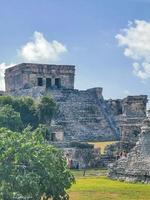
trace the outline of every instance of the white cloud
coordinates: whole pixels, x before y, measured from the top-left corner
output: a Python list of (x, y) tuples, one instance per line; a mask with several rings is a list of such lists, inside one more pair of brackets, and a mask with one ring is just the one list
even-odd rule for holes
[(60, 56), (64, 53), (68, 51), (66, 47), (66, 46), (59, 42), (55, 40), (54, 40), (51, 42), (47, 41), (42, 33), (35, 31), (33, 35), (33, 37), (32, 41), (29, 42), (24, 45), (19, 52), (19, 53), (21, 56), (25, 61), (36, 62), (56, 61), (59, 60)]
[(134, 64), (133, 62), (133, 72), (135, 75), (143, 80), (145, 80), (149, 78), (150, 78), (150, 63), (146, 63), (146, 62), (141, 63), (141, 66), (140, 64), (135, 62)]
[(143, 80), (149, 79), (150, 77), (150, 22), (147, 22), (143, 20), (136, 20), (133, 22), (129, 22), (128, 27), (122, 30), (122, 33), (116, 35), (116, 39), (118, 40), (119, 45), (125, 47), (124, 50), (124, 55), (127, 57), (131, 58), (133, 61), (133, 73), (138, 77)]
[(5, 86), (4, 77), (5, 69), (6, 69), (13, 66), (14, 65), (16, 65), (12, 63), (8, 65), (7, 64), (3, 62), (3, 63), (0, 64), (0, 90), (5, 90)]

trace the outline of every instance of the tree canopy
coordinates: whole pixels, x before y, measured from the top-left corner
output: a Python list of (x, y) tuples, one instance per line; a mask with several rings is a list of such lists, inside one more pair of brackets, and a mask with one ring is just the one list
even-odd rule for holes
[(53, 117), (56, 111), (56, 103), (49, 97), (43, 97), (40, 101), (36, 101), (29, 97), (22, 97), (18, 98), (9, 96), (2, 96), (0, 99), (0, 200), (14, 200), (21, 199), (40, 200), (42, 196), (46, 200), (50, 198), (54, 200), (68, 200), (69, 198), (66, 190), (71, 187), (71, 185), (74, 181), (74, 177), (67, 168), (67, 164), (62, 152), (48, 144), (49, 136), (48, 128)]
[(39, 118), (40, 122), (46, 124), (50, 123), (51, 119), (53, 118), (56, 111), (56, 105), (52, 98), (50, 98), (46, 96), (45, 96), (40, 100), (42, 101), (38, 104), (39, 114)]
[(11, 105), (6, 105), (2, 107), (0, 107), (0, 127), (5, 127), (11, 130), (18, 131), (19, 131), (23, 128), (23, 124), (20, 116), (20, 113), (16, 112)]
[(74, 182), (74, 177), (67, 168), (66, 162), (61, 151), (47, 144), (43, 135), (41, 127), (31, 132), (30, 128), (26, 128), (22, 133), (13, 132), (2, 127), (0, 130), (0, 199), (5, 200), (21, 199), (25, 199), (40, 200), (43, 195), (45, 200), (51, 198), (54, 200), (65, 200), (69, 199), (66, 189), (70, 188), (72, 183)]
[[(17, 125), (18, 125), (19, 121), (22, 122), (22, 129), (30, 125), (33, 129), (37, 128), (39, 124), (50, 124), (51, 121), (56, 111), (56, 105), (54, 101), (51, 97), (47, 97), (47, 96), (42, 97), (40, 101), (33, 100), (31, 97), (20, 97), (4, 96), (0, 96), (0, 115), (3, 119), (2, 121), (1, 119), (0, 127), (5, 127), (15, 131), (20, 130), (21, 126), (19, 124), (19, 129), (16, 129)], [(13, 118), (14, 121), (16, 118), (15, 124), (14, 122), (15, 127), (9, 125), (12, 123), (12, 119)], [(11, 117), (10, 113), (13, 113), (13, 117), (12, 117)], [(7, 112), (6, 111), (7, 116), (5, 116), (5, 109)], [(4, 119), (6, 118), (7, 120)]]

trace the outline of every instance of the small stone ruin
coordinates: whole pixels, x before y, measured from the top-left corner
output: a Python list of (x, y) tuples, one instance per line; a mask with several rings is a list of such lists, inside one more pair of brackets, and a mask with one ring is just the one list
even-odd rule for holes
[(150, 183), (150, 118), (146, 118), (143, 122), (142, 124), (140, 136), (138, 142), (137, 142), (135, 147), (131, 150), (131, 152), (126, 155), (123, 154), (111, 167), (110, 165), (108, 176), (112, 179), (117, 179), (129, 182), (137, 182)]

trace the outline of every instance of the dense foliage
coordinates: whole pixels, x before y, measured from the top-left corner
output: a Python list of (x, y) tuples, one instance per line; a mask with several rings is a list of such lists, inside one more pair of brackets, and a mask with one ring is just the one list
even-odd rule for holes
[(11, 105), (6, 105), (2, 107), (0, 107), (0, 127), (5, 127), (11, 130), (18, 131), (22, 129), (23, 128), (23, 124), (20, 116), (20, 113), (16, 112), (12, 107)]
[(40, 101), (36, 101), (29, 97), (24, 97), (0, 96), (0, 200), (14, 200), (21, 199), (40, 200), (42, 196), (46, 200), (50, 198), (54, 200), (65, 200), (69, 199), (66, 189), (68, 189), (74, 181), (74, 177), (67, 168), (67, 164), (62, 152), (51, 146), (47, 142), (51, 136), (49, 129), (51, 121), (55, 114), (56, 110), (56, 104), (50, 97), (44, 96)]
[(71, 184), (74, 182), (74, 178), (66, 166), (66, 162), (63, 156), (62, 152), (47, 144), (43, 136), (41, 127), (31, 132), (30, 128), (26, 128), (22, 133), (13, 132), (2, 127), (0, 130), (0, 199), (5, 200), (22, 199), (26, 199), (39, 200), (43, 196), (45, 200), (51, 198), (54, 200), (64, 200), (69, 199), (66, 189), (70, 188)]
[(49, 124), (50, 120), (51, 119), (52, 119), (55, 113), (56, 109), (56, 105), (52, 98), (50, 98), (46, 96), (45, 96), (40, 100), (42, 101), (38, 104), (39, 116), (40, 123), (47, 124)]
[[(16, 98), (11, 96), (0, 96), (0, 127), (6, 127), (14, 131), (19, 130), (28, 126), (29, 125), (33, 128), (37, 128), (39, 124), (46, 124), (50, 123), (55, 113), (56, 109), (56, 105), (52, 98), (48, 97), (44, 97), (38, 102), (39, 101), (35, 101), (30, 97), (20, 97)], [(14, 123), (14, 126), (12, 126), (12, 123)], [(6, 112), (6, 117), (5, 114), (5, 110)], [(11, 118), (11, 114), (12, 112), (12, 116)], [(15, 127), (19, 126), (18, 127), (18, 128)]]

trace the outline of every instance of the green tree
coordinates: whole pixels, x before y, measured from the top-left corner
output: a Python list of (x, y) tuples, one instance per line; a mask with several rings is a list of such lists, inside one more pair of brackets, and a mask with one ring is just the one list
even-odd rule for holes
[(20, 116), (23, 123), (24, 127), (27, 127), (28, 125), (32, 126), (33, 129), (37, 128), (40, 123), (50, 125), (50, 123), (55, 114), (56, 110), (56, 105), (54, 101), (51, 97), (46, 96), (42, 97), (40, 101), (39, 102), (34, 100), (30, 97), (20, 97), (4, 96), (0, 96), (0, 107), (2, 107), (6, 105), (11, 105), (12, 107), (15, 111), (20, 113)]
[(2, 107), (0, 107), (0, 127), (5, 127), (11, 130), (15, 131), (19, 131), (23, 128), (23, 124), (20, 116), (20, 113), (17, 112), (13, 109), (11, 105), (6, 105)]
[(30, 97), (22, 97), (20, 98), (15, 98), (13, 99), (13, 103), (12, 105), (15, 110), (20, 113), (21, 118), (25, 127), (28, 127), (26, 126), (30, 125), (34, 128), (36, 128), (38, 126), (39, 122), (37, 106), (34, 100)]
[(53, 99), (47, 96), (46, 96), (42, 97), (42, 98), (38, 106), (39, 113), (39, 117), (40, 123), (47, 124), (49, 125), (56, 112), (57, 108), (56, 104)]
[(7, 105), (11, 105), (15, 111), (20, 113), (21, 119), (24, 125), (24, 127), (28, 127), (26, 126), (30, 125), (34, 128), (36, 128), (37, 127), (39, 123), (37, 107), (35, 101), (30, 97), (22, 97), (4, 96), (0, 96), (0, 107)]
[(8, 104), (9, 105), (13, 105), (13, 97), (11, 96), (0, 96), (0, 106), (7, 105)]
[(74, 178), (66, 166), (66, 162), (63, 156), (63, 153), (55, 148), (46, 143), (40, 128), (36, 129), (37, 130), (31, 132), (30, 128), (26, 128), (22, 134), (13, 132), (7, 129), (1, 128), (0, 131), (0, 199), (5, 200), (11, 200), (20, 198), (25, 199), (40, 200), (43, 196), (45, 200), (48, 200), (48, 198), (52, 198), (54, 200), (65, 200), (69, 199), (66, 189), (70, 188), (72, 183), (74, 182)]

